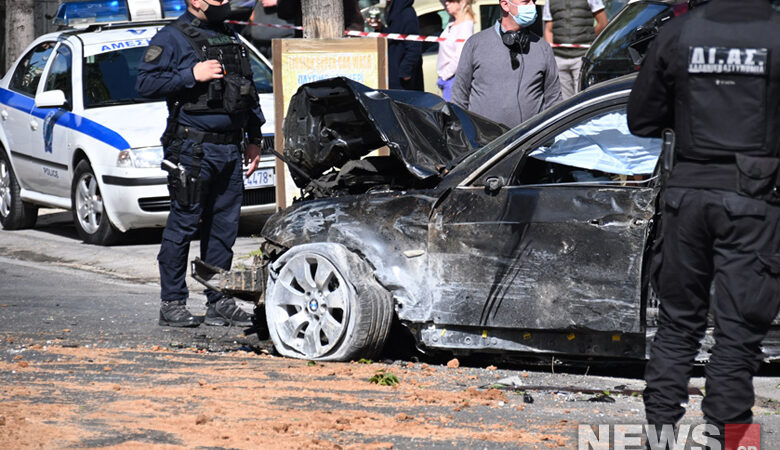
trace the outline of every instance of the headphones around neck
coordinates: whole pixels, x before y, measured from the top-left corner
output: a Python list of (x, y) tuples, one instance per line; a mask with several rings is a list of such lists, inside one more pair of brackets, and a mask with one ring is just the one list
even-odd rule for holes
[(502, 41), (509, 49), (519, 52), (526, 53), (528, 52), (530, 45), (530, 38), (528, 30), (523, 28), (515, 31), (502, 31), (501, 35)]

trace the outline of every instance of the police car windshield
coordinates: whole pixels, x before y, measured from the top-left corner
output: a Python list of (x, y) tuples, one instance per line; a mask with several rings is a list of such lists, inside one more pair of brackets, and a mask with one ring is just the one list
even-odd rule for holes
[(141, 97), (136, 90), (137, 69), (146, 47), (134, 47), (87, 56), (84, 60), (83, 72), (84, 108), (127, 104), (154, 101)]

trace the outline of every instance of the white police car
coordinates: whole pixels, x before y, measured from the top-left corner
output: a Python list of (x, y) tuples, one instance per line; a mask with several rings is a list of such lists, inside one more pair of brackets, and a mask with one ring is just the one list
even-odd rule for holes
[[(34, 227), (39, 206), (71, 209), (79, 236), (87, 243), (105, 245), (117, 242), (128, 229), (165, 226), (170, 203), (165, 174), (160, 168), (162, 153), (159, 139), (164, 129), (167, 110), (165, 102), (141, 98), (135, 90), (137, 66), (152, 36), (170, 20), (185, 11), (185, 0), (94, 0), (61, 4), (55, 23), (81, 27), (44, 35), (34, 41), (0, 81), (0, 222), (6, 230)], [(260, 167), (245, 183), (242, 215), (275, 211), (274, 156), (264, 153)], [(255, 82), (267, 122), (264, 126), (264, 152), (273, 146), (273, 101), (271, 72), (267, 61), (249, 44)]]

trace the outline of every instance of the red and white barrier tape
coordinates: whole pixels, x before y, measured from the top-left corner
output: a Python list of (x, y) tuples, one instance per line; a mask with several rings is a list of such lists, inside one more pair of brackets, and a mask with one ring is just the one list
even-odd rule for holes
[(258, 23), (246, 21), (227, 20), (226, 23), (241, 25), (259, 26), (268, 27), (290, 29), (303, 30), (303, 27), (299, 26), (288, 25), (278, 24)]
[(349, 36), (368, 37), (374, 38), (377, 37), (381, 37), (394, 40), (419, 41), (420, 42), (443, 42), (448, 40), (458, 42), (465, 42), (466, 39), (459, 38), (457, 39), (437, 37), (438, 36), (425, 36), (409, 34), (410, 35), (394, 33), (368, 32), (364, 32), (353, 30), (345, 30), (345, 35)]
[[(465, 42), (466, 39), (458, 38), (456, 39), (433, 36), (424, 36), (420, 35), (392, 33), (370, 32), (351, 30), (345, 30), (344, 34), (348, 36), (361, 37), (368, 37), (372, 38), (381, 37), (393, 40), (399, 40), (425, 42), (442, 42), (446, 41)], [(303, 27), (297, 26), (276, 24), (260, 23), (230, 20), (227, 23), (242, 25), (259, 26), (288, 29), (303, 30)], [(579, 48), (589, 48), (591, 45), (571, 44), (552, 44), (552, 47)]]
[(580, 44), (560, 44), (555, 43), (551, 44), (552, 47), (571, 48), (586, 48), (586, 49), (591, 47), (590, 45)]

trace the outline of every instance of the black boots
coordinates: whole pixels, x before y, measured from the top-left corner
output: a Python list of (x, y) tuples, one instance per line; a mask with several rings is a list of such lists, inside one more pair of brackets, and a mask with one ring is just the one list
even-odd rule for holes
[(186, 301), (168, 301), (161, 303), (159, 318), (159, 325), (163, 326), (182, 327), (196, 327), (200, 325), (200, 320), (192, 315), (186, 308)]
[[(231, 325), (243, 327), (249, 327), (253, 325), (253, 316), (247, 313), (237, 306), (233, 298), (222, 298), (216, 302), (207, 304), (207, 310), (204, 322), (208, 325), (215, 326), (227, 326)], [(200, 325), (201, 321), (198, 317), (193, 316), (186, 308), (186, 301), (163, 301), (160, 308), (159, 325), (163, 326), (182, 327), (196, 327)]]
[(249, 327), (253, 325), (253, 316), (247, 313), (237, 306), (233, 298), (224, 297), (216, 302), (207, 304), (207, 310), (204, 322), (206, 325), (217, 326), (226, 326), (231, 325), (243, 327)]

